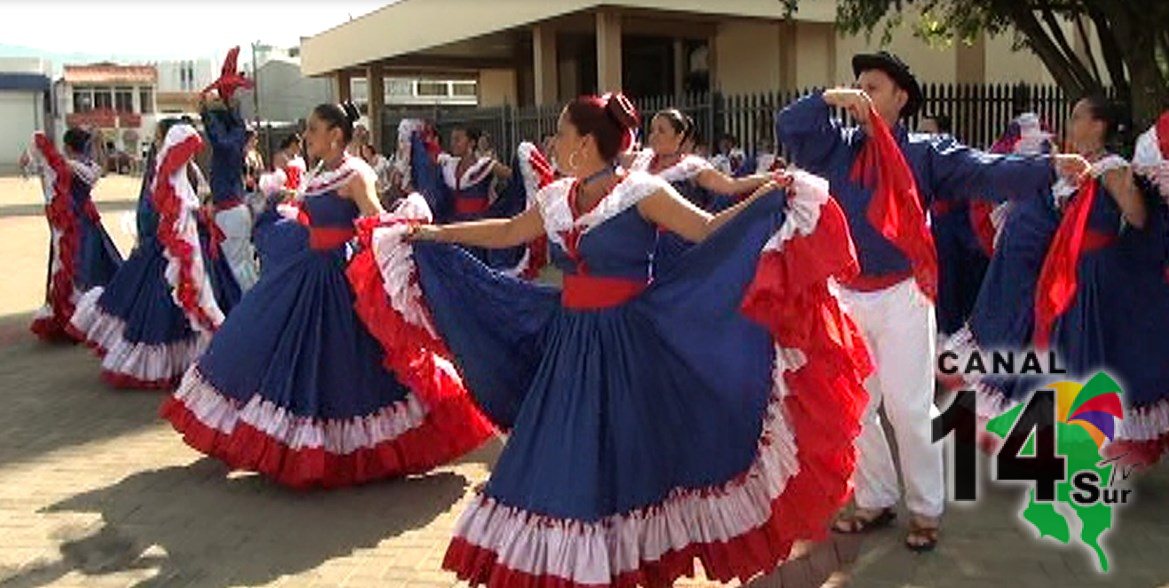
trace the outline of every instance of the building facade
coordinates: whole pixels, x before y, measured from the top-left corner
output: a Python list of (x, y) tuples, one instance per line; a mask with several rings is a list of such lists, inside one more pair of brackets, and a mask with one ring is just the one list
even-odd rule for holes
[(109, 63), (84, 65), (64, 65), (62, 78), (55, 83), (57, 107), (57, 138), (59, 142), (67, 128), (86, 127), (98, 132), (110, 152), (133, 158), (140, 158), (144, 143), (151, 140), (159, 114), (157, 103), (158, 71), (154, 65), (120, 65)]
[(160, 61), (153, 64), (158, 73), (158, 77), (156, 103), (160, 114), (173, 116), (186, 114), (192, 115), (196, 114), (199, 92), (210, 84), (218, 77), (220, 66), (213, 58), (200, 58), (196, 59)]
[[(934, 47), (915, 37), (907, 24), (895, 29), (891, 42), (883, 47), (878, 35), (843, 36), (835, 28), (836, 4), (833, 0), (801, 0), (799, 11), (788, 19), (781, 2), (760, 0), (554, 0), (543, 2), (524, 0), (402, 0), (302, 41), (302, 68), (305, 75), (331, 78), (339, 99), (353, 98), (357, 87), (387, 87), (387, 80), (398, 78), (474, 80), (477, 106), (554, 104), (580, 94), (620, 89), (637, 98), (709, 91), (737, 94), (833, 85), (852, 81), (850, 58), (854, 53), (887, 48), (904, 56), (924, 83), (1043, 83), (1052, 81), (1039, 60), (1028, 52), (1015, 52), (1010, 38), (984, 38), (971, 45)], [(389, 91), (368, 94), (370, 117), (377, 117), (393, 98)]]
[(52, 136), (53, 130), (50, 74), (52, 65), (43, 60), (34, 58), (0, 58), (0, 173), (8, 173), (18, 169), (20, 158), (27, 148), (33, 131), (46, 131)]
[(252, 74), (252, 63), (241, 63), (241, 67), (255, 82), (256, 90), (242, 90), (238, 93), (242, 115), (249, 120), (259, 119), (265, 123), (276, 124), (294, 124), (306, 118), (313, 107), (321, 103), (334, 101), (333, 89), (327, 80), (306, 77), (302, 74), (299, 58), (291, 51), (283, 51), (268, 47), (257, 49), (256, 70)]

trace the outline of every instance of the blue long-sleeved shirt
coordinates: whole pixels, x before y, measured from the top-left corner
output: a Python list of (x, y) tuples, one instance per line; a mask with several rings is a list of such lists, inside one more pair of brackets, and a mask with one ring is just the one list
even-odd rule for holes
[[(788, 148), (792, 163), (805, 170), (826, 178), (830, 184), (830, 190), (846, 214), (864, 276), (873, 277), (907, 274), (912, 270), (909, 260), (869, 222), (866, 214), (873, 190), (849, 179), (852, 167), (867, 138), (864, 131), (856, 127), (845, 127), (825, 101), (821, 93), (817, 92), (804, 97), (783, 109), (777, 116), (777, 138)], [(892, 131), (910, 166), (926, 211), (935, 199), (960, 199), (981, 198), (1000, 202), (1008, 199), (1031, 197), (1049, 192), (1056, 175), (1049, 156), (1030, 157), (993, 155), (965, 147), (951, 137), (909, 133), (900, 125)]]
[(212, 148), (210, 183), (213, 202), (218, 203), (240, 198), (243, 194), (243, 167), (246, 143), (246, 129), (244, 121), (234, 109), (224, 110), (209, 110), (202, 112), (202, 117), (208, 138)]

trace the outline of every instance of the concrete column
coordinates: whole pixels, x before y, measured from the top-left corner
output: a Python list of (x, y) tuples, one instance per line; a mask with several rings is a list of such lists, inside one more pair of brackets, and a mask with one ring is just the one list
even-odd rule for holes
[(971, 46), (956, 40), (955, 47), (956, 70), (955, 82), (962, 84), (981, 84), (985, 82), (986, 76), (986, 49), (985, 34), (981, 34)]
[(622, 26), (620, 13), (610, 10), (600, 10), (596, 12), (597, 74), (598, 93), (602, 93), (622, 90)]
[(533, 46), (534, 82), (535, 89), (534, 96), (536, 105), (555, 104), (558, 100), (558, 76), (557, 67), (558, 61), (556, 37), (556, 31), (548, 24), (537, 24), (532, 27)]
[(797, 23), (790, 21), (786, 21), (779, 24), (779, 61), (780, 69), (779, 76), (781, 90), (794, 90), (797, 84), (799, 45), (797, 41)]
[(332, 91), (334, 100), (339, 103), (351, 100), (351, 81), (352, 75), (348, 72), (343, 71), (332, 74), (332, 82), (333, 86)]
[[(722, 83), (719, 68), (718, 32), (716, 34), (707, 38), (707, 67), (709, 83), (709, 89), (713, 92), (722, 90)], [(724, 26), (720, 24), (718, 28), (720, 29)]]
[(382, 66), (374, 64), (368, 67), (366, 73), (366, 77), (368, 85), (368, 112), (370, 139), (371, 143), (380, 151), (382, 150), (382, 123), (385, 98), (384, 74)]

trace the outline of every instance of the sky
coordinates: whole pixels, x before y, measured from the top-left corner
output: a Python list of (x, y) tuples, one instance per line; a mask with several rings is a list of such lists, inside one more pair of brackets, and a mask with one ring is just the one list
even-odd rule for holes
[(389, 4), (393, 0), (341, 0), (227, 1), (223, 0), (148, 2), (123, 2), (42, 0), (38, 2), (5, 1), (0, 22), (0, 57), (43, 57), (54, 61), (58, 69), (63, 59), (71, 62), (105, 60), (126, 62), (220, 57), (232, 46), (241, 45), (241, 62), (250, 58), (250, 43), (258, 41), (280, 47), (297, 46), (301, 36), (310, 36)]

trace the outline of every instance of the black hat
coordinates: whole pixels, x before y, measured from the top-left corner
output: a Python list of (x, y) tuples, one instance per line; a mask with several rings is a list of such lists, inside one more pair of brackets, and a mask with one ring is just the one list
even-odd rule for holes
[(857, 54), (852, 57), (852, 66), (855, 76), (859, 76), (863, 71), (872, 70), (879, 70), (890, 76), (898, 86), (908, 94), (908, 99), (901, 111), (901, 116), (906, 117), (914, 115), (922, 104), (924, 97), (920, 86), (907, 65), (898, 57), (885, 51), (880, 51), (874, 54)]

